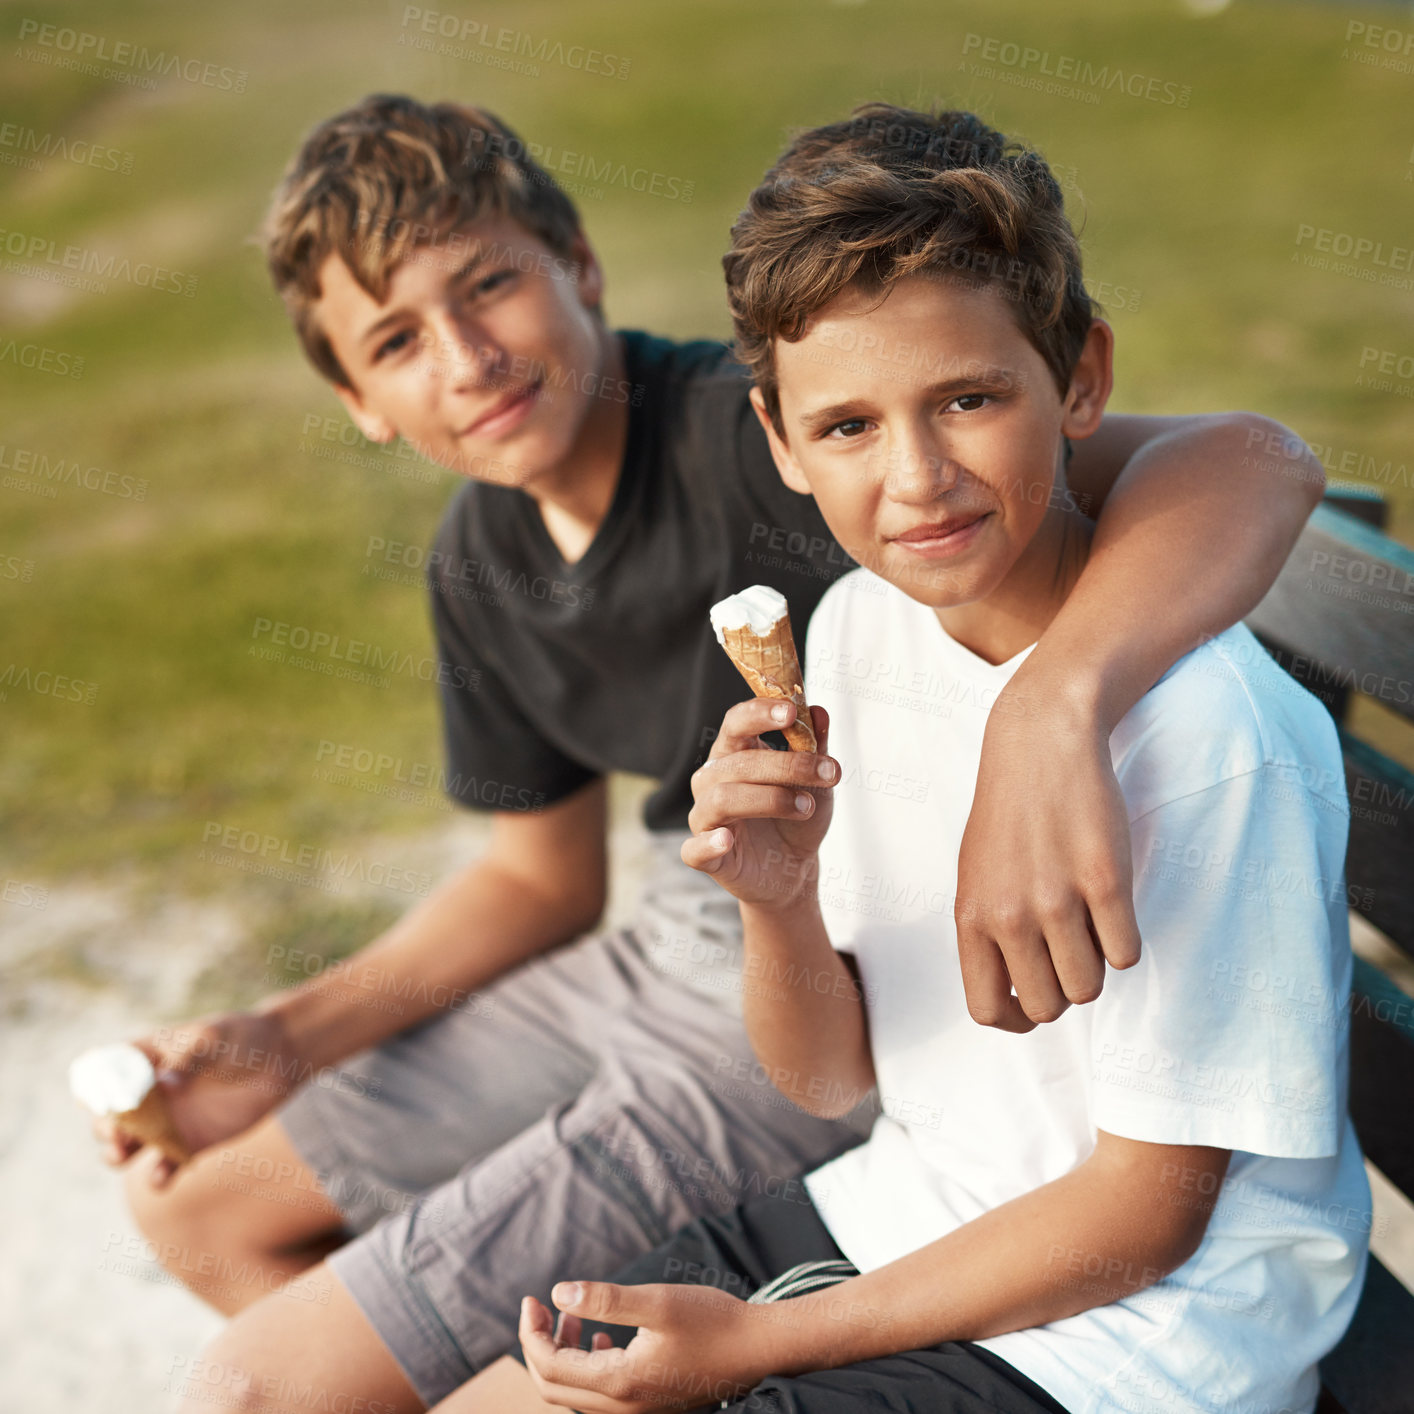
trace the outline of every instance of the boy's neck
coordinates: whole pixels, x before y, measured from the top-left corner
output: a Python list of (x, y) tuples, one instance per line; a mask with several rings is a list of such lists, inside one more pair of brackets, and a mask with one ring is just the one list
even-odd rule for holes
[(1055, 496), (1040, 527), (1003, 581), (984, 599), (959, 606), (934, 610), (940, 623), (951, 638), (989, 663), (1001, 665), (1037, 641), (1063, 605), (1088, 560), (1094, 524), (1075, 507), (1062, 481), (1058, 479)]
[[(536, 502), (547, 531), (566, 563), (574, 564), (589, 547), (607, 515), (617, 487), (627, 441), (628, 403), (616, 399), (591, 396), (588, 412), (566, 457), (552, 470), (539, 477), (526, 491)], [(602, 362), (593, 382), (594, 386), (619, 386), (624, 376), (625, 364), (622, 339), (605, 325), (602, 329)]]

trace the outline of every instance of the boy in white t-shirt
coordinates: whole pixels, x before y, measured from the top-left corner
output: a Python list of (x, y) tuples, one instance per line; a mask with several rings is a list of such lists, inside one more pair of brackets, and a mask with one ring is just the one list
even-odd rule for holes
[[(1020, 1035), (984, 1028), (968, 1015), (955, 935), (955, 872), (991, 705), (1071, 591), (1089, 552), (1091, 526), (1065, 491), (1066, 445), (1096, 429), (1111, 389), (1112, 330), (1095, 317), (1058, 187), (1043, 161), (966, 114), (898, 112), (896, 145), (847, 121), (800, 135), (750, 198), (725, 262), (739, 347), (757, 379), (753, 399), (785, 483), (815, 497), (838, 542), (863, 566), (828, 591), (809, 628), (806, 680), (821, 755), (760, 750), (796, 708), (759, 699), (733, 707), (694, 786), (693, 836), (682, 856), (741, 900), (746, 939), (746, 1015), (761, 1068), (735, 1084), (767, 1083), (812, 1113), (842, 1114), (875, 1085), (883, 1108), (868, 1141), (811, 1175), (805, 1187), (694, 1224), (611, 1283), (560, 1285), (561, 1327), (531, 1298), (522, 1317), (522, 1348), (541, 1396), (583, 1410), (633, 1411), (737, 1399), (757, 1410), (1311, 1411), (1319, 1391), (1316, 1364), (1347, 1327), (1362, 1281), (1370, 1222), (1368, 1187), (1345, 1105), (1350, 958), (1342, 870), (1348, 818), (1336, 731), (1322, 707), (1275, 666), (1243, 627), (1221, 633), (1181, 660), (1122, 720), (1109, 741), (1131, 828), (1142, 959), (1100, 986), (1096, 953), (1091, 1004), (1064, 1011), (1063, 978), (1027, 979), (1055, 989), (1057, 1020)], [(640, 1328), (623, 1351), (602, 1330), (580, 1351), (587, 1320)], [(1088, 929), (1087, 917), (1056, 915), (1047, 933)], [(782, 1276), (768, 1304), (740, 1299)]]

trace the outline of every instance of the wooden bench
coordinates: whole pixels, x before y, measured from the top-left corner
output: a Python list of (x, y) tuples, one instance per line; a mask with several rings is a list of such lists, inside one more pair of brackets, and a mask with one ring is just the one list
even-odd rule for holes
[[(1314, 514), (1274, 588), (1247, 622), (1286, 669), (1327, 704), (1340, 729), (1352, 813), (1347, 860), (1350, 905), (1407, 956), (1414, 959), (1414, 774), (1348, 729), (1351, 707), (1358, 693), (1373, 698), (1393, 715), (1380, 733), (1388, 747), (1399, 736), (1414, 741), (1414, 553), (1381, 534), (1388, 510), (1381, 498), (1360, 487), (1334, 488)], [(1351, 1010), (1351, 1113), (1366, 1156), (1401, 1193), (1414, 1198), (1414, 1001), (1385, 971), (1356, 955)], [(1323, 1390), (1316, 1414), (1410, 1414), (1414, 1409), (1414, 1296), (1372, 1255), (1360, 1303), (1347, 1336), (1321, 1365)]]

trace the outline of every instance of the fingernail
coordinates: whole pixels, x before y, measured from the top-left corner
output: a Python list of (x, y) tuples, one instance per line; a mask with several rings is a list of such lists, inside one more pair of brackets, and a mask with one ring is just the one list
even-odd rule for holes
[(826, 760), (819, 764), (817, 774), (821, 780), (828, 782), (834, 779), (836, 772), (835, 764), (832, 761)]
[(801, 793), (796, 796), (795, 801), (796, 807), (799, 812), (805, 813), (811, 810), (813, 803), (813, 799), (809, 794)]
[(781, 704), (774, 707), (771, 714), (774, 720), (781, 723), (785, 723), (789, 717), (790, 707), (786, 704)]
[(552, 1297), (556, 1305), (563, 1310), (579, 1304), (583, 1294), (581, 1285), (576, 1282), (558, 1283), (552, 1290)]
[(715, 832), (713, 840), (713, 844), (718, 848), (725, 849), (729, 846), (731, 839), (729, 831), (724, 828)]

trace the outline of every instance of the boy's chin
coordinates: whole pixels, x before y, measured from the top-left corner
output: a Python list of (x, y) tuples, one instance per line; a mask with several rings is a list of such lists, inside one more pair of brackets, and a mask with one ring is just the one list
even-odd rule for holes
[(974, 572), (938, 564), (896, 562), (875, 568), (875, 573), (912, 599), (933, 609), (957, 608), (975, 602), (988, 592), (989, 585), (979, 583), (979, 576)]

